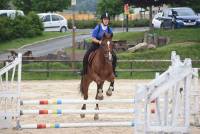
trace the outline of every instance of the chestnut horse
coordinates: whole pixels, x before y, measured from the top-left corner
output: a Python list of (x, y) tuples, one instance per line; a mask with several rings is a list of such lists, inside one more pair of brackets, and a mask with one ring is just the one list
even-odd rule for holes
[[(103, 87), (104, 81), (106, 81), (110, 82), (110, 85), (106, 93), (107, 96), (111, 96), (112, 95), (112, 91), (114, 91), (114, 79), (115, 77), (113, 72), (112, 61), (112, 54), (113, 45), (112, 38), (112, 34), (104, 33), (101, 45), (100, 46), (96, 51), (92, 52), (91, 53), (88, 59), (87, 72), (86, 74), (82, 76), (81, 81), (80, 87), (80, 91), (84, 98), (84, 100), (87, 100), (88, 98), (88, 89), (91, 82), (96, 82), (97, 86), (97, 91), (95, 99), (99, 100), (103, 100)], [(83, 104), (82, 109), (82, 110), (86, 110), (86, 104)], [(98, 118), (98, 114), (95, 114), (94, 119), (97, 120)], [(95, 110), (99, 110), (99, 107), (97, 103), (96, 106)], [(81, 117), (84, 118), (85, 116), (85, 114), (81, 114)]]

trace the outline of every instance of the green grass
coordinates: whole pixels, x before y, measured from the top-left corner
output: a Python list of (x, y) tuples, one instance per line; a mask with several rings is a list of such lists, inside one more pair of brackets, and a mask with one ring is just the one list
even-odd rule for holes
[(159, 47), (155, 49), (151, 50), (147, 50), (139, 51), (134, 53), (130, 52), (126, 52), (118, 54), (119, 59), (170, 59), (171, 53), (171, 51), (176, 51), (181, 57), (182, 58), (190, 58), (194, 60), (196, 60), (200, 59), (200, 43), (196, 43), (189, 42), (191, 43), (175, 43), (161, 47)]
[(42, 40), (46, 40), (46, 39), (58, 37), (66, 35), (70, 35), (72, 33), (68, 32), (64, 33), (56, 32), (44, 32), (43, 35), (31, 38), (21, 38), (5, 42), (0, 42), (0, 52), (4, 52), (10, 49), (16, 49), (28, 44), (33, 44), (31, 43), (37, 42)]
[(170, 37), (171, 43), (186, 42), (200, 42), (200, 28), (186, 28), (188, 29), (183, 29), (169, 30), (165, 30), (159, 29), (161, 30), (155, 30), (151, 32), (153, 32), (157, 34), (158, 35), (163, 36)]
[(140, 39), (143, 39), (144, 37), (144, 32), (125, 32), (121, 33), (118, 33), (114, 34), (114, 36), (113, 40), (127, 40), (129, 42), (136, 41)]

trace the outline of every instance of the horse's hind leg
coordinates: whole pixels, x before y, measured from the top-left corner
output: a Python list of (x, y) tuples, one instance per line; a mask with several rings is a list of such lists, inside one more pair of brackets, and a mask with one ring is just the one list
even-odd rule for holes
[(107, 96), (111, 96), (112, 95), (112, 91), (114, 91), (114, 82), (115, 81), (111, 82), (109, 87), (106, 93)]

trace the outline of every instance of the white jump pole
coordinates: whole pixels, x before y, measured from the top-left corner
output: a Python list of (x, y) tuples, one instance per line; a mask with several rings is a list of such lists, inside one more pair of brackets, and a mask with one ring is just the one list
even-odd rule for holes
[(46, 123), (36, 124), (28, 124), (20, 125), (19, 127), (22, 129), (37, 129), (52, 128), (74, 128), (89, 127), (134, 127), (135, 125), (135, 123), (133, 122), (91, 122), (89, 123), (59, 123), (51, 124), (53, 123), (44, 124)]
[(22, 110), (20, 111), (20, 115), (25, 115), (36, 114), (40, 115), (45, 114), (96, 114), (94, 113), (101, 114), (120, 114), (129, 113), (133, 113), (136, 111), (132, 109), (114, 109), (98, 110), (64, 110), (58, 109), (56, 110)]
[(49, 100), (45, 99), (40, 99), (42, 100), (31, 100), (23, 101), (23, 100), (19, 103), (22, 105), (50, 105), (55, 104), (53, 105), (69, 104), (102, 104), (109, 103), (107, 104), (120, 103), (131, 103), (131, 104), (135, 103), (135, 100), (133, 99), (122, 99), (106, 100), (80, 100), (70, 99), (72, 100), (68, 99), (70, 100), (64, 99), (53, 99)]

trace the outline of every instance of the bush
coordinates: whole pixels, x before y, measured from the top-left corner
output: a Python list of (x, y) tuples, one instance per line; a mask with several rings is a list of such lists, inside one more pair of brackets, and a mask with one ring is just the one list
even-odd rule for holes
[[(76, 28), (80, 29), (89, 28), (94, 28), (98, 22), (97, 20), (76, 20), (75, 23)], [(68, 20), (68, 26), (71, 30), (72, 26), (72, 20)]]
[[(97, 20), (76, 20), (75, 23), (76, 28), (80, 29), (89, 28), (93, 28), (99, 23), (101, 22)], [(148, 26), (149, 24), (149, 20), (145, 19), (142, 19), (138, 20), (129, 20), (129, 27), (139, 27)], [(117, 21), (111, 20), (110, 26), (113, 27), (122, 27), (122, 23), (121, 21)], [(72, 20), (68, 20), (68, 26), (71, 30), (72, 26)], [(126, 23), (125, 20), (123, 25), (126, 26)]]
[(28, 17), (30, 20), (31, 24), (31, 28), (34, 33), (32, 34), (37, 35), (41, 35), (44, 29), (43, 25), (41, 21), (38, 16), (38, 14), (37, 16), (34, 12), (30, 12), (28, 15)]
[(9, 18), (5, 17), (0, 17), (0, 42), (1, 42), (14, 39), (16, 38), (27, 37), (33, 37), (39, 35), (41, 35), (43, 31), (43, 27), (42, 23), (39, 18), (35, 13), (31, 12), (28, 16), (16, 16), (16, 18), (14, 19)]
[(12, 39), (12, 32), (13, 34), (12, 25), (12, 20), (6, 17), (0, 17), (0, 41), (4, 41), (7, 40)]

